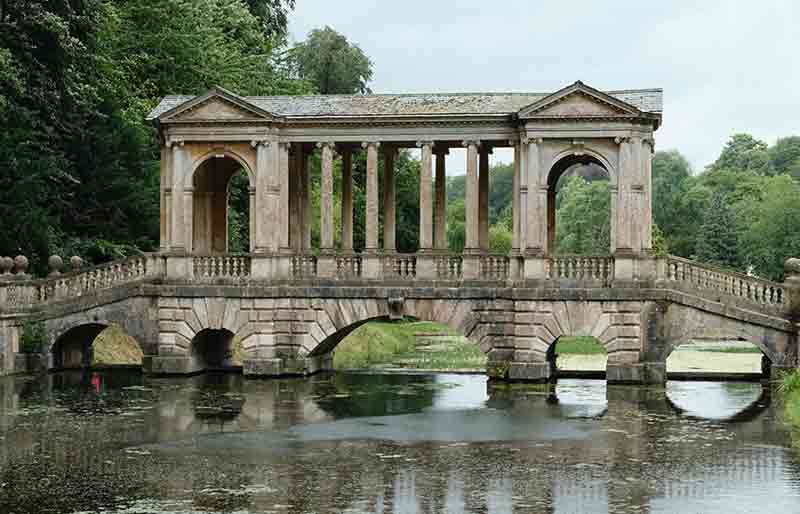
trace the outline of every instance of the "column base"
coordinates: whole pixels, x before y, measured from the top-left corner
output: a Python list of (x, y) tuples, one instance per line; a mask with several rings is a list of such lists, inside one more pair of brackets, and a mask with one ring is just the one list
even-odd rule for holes
[(547, 273), (547, 262), (543, 255), (525, 255), (523, 265), (523, 278), (533, 280), (543, 280), (548, 278)]
[(661, 385), (666, 383), (666, 364), (658, 362), (642, 362), (636, 363), (615, 364), (611, 363), (607, 364), (606, 375), (606, 379), (609, 384), (656, 384)]
[(382, 263), (381, 256), (375, 251), (365, 251), (362, 255), (362, 277), (368, 279), (380, 279), (382, 276)]
[(142, 366), (144, 373), (151, 375), (190, 375), (203, 372), (205, 369), (195, 358), (184, 356), (169, 356), (147, 355), (143, 357)]
[(243, 360), (243, 374), (247, 377), (263, 377), (308, 376), (320, 372), (333, 370), (333, 354), (330, 353), (322, 355), (301, 358), (256, 358)]

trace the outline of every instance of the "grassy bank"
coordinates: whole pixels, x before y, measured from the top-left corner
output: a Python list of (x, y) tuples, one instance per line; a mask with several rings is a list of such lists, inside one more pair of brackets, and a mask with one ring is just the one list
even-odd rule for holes
[(339, 369), (352, 369), (397, 368), (449, 370), (460, 369), (485, 369), (486, 358), (475, 344), (456, 334), (448, 327), (436, 323), (420, 321), (404, 321), (393, 322), (370, 322), (361, 327), (348, 336), (336, 349), (334, 359), (334, 368)]
[(794, 444), (800, 448), (800, 370), (796, 370), (789, 372), (778, 378), (779, 382), (778, 389), (784, 404), (784, 414), (786, 420), (792, 428)]

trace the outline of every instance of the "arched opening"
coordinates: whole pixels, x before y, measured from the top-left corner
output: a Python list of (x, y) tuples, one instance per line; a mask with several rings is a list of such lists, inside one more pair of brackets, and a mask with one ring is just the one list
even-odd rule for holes
[(70, 369), (142, 366), (143, 351), (139, 343), (119, 326), (94, 323), (90, 323), (74, 327), (63, 334), (56, 340), (51, 349), (53, 369)]
[(407, 317), (399, 320), (380, 318), (358, 323), (344, 329), (330, 338), (325, 344), (327, 351), (333, 351), (333, 366), (335, 370), (392, 369), (427, 370), (447, 371), (452, 370), (485, 372), (487, 358), (479, 346), (450, 327), (444, 324)]
[(771, 362), (768, 356), (756, 345), (748, 341), (738, 338), (706, 340), (708, 339), (689, 340), (672, 348), (666, 359), (666, 368), (669, 379), (696, 380), (768, 380), (771, 376)]
[(572, 154), (559, 159), (551, 170), (548, 177), (547, 225), (548, 229), (547, 250), (549, 254), (574, 255), (606, 255), (612, 252), (612, 221), (611, 177), (609, 171), (599, 159), (589, 154), (584, 153), (579, 155)]
[(547, 359), (551, 367), (551, 379), (569, 378), (605, 379), (608, 354), (606, 349), (597, 338), (590, 336), (561, 336), (548, 348)]
[(251, 217), (252, 189), (247, 171), (239, 161), (224, 154), (210, 156), (199, 165), (193, 175), (193, 192), (192, 219), (193, 223), (192, 248), (195, 253), (243, 253), (251, 250)]
[(224, 329), (204, 329), (197, 333), (192, 340), (191, 349), (191, 355), (194, 361), (194, 369), (209, 371), (226, 371), (239, 370), (242, 364), (243, 354), (241, 342), (232, 331)]

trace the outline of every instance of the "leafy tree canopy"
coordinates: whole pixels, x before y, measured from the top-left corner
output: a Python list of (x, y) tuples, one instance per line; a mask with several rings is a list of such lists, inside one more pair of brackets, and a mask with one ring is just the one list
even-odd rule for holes
[(368, 85), (373, 76), (373, 63), (357, 44), (350, 43), (347, 38), (330, 27), (312, 30), (305, 41), (297, 44), (291, 53), (296, 63), (298, 73), (301, 78), (313, 84), (320, 94), (350, 94), (371, 92)]

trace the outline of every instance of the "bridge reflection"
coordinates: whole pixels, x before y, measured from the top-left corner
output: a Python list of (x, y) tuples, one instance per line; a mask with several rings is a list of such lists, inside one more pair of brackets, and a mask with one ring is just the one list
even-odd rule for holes
[[(775, 424), (769, 389), (748, 383), (739, 388), (709, 384), (669, 384), (666, 390), (608, 386), (602, 381), (563, 380), (556, 384), (520, 387), (490, 382), (475, 376), (323, 375), (312, 379), (252, 381), (237, 375), (206, 374), (187, 380), (152, 379), (138, 375), (62, 373), (50, 375), (44, 380), (0, 380), (0, 423), (3, 439), (0, 467), (6, 474), (46, 455), (47, 473), (78, 469), (102, 482), (104, 476), (137, 476), (139, 488), (150, 491), (152, 476), (162, 483), (153, 505), (173, 506), (178, 496), (196, 509), (219, 509), (223, 501), (242, 510), (268, 511), (278, 504), (283, 512), (335, 511), (346, 512), (661, 512), (686, 508), (703, 511), (704, 501), (720, 501), (720, 492), (743, 490), (756, 497), (769, 493), (792, 499), (800, 473), (784, 448), (785, 436)], [(380, 437), (382, 430), (400, 430), (409, 419), (415, 428), (403, 442)], [(70, 437), (54, 437), (46, 427), (80, 426)], [(474, 427), (482, 427), (483, 440), (466, 439)], [(36, 480), (37, 468), (25, 468), (26, 479)], [(723, 402), (725, 409), (709, 410), (708, 405)], [(430, 437), (424, 424), (430, 424), (437, 437)], [(328, 439), (313, 437), (321, 430)]]

